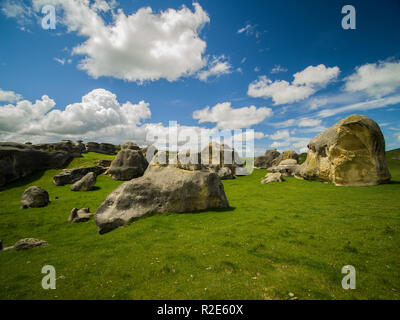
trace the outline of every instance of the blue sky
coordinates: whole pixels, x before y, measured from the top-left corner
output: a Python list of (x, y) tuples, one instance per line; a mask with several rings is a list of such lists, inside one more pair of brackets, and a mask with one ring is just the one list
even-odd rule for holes
[[(1, 0), (0, 25), (2, 43), (0, 51), (0, 140), (44, 142), (67, 138), (119, 143), (129, 140), (146, 145), (145, 133), (166, 131), (169, 121), (176, 121), (184, 127), (229, 129), (252, 128), (256, 133), (255, 147), (257, 155), (276, 146), (279, 150), (292, 149), (303, 152), (310, 139), (339, 120), (351, 114), (365, 114), (378, 122), (385, 136), (387, 149), (400, 148), (400, 19), (400, 1), (390, 1), (214, 1), (199, 0), (195, 5), (190, 1), (103, 1), (43, 0), (23, 1)], [(344, 30), (341, 25), (343, 5), (352, 4), (356, 10), (356, 30)], [(43, 30), (41, 7), (52, 3), (56, 9), (56, 29)]]

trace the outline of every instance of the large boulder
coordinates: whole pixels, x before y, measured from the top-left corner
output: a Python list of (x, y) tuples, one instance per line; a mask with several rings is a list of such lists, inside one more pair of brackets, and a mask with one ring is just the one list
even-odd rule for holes
[(364, 186), (375, 185), (389, 182), (391, 177), (387, 167), (385, 156), (385, 142), (384, 137), (377, 123), (368, 117), (360, 115), (352, 115), (340, 121), (324, 132), (318, 135), (311, 140), (308, 146), (308, 153), (306, 161), (302, 164), (296, 174), (297, 177), (310, 180), (315, 180), (333, 183), (337, 185), (358, 186)]
[(143, 175), (148, 165), (148, 163), (137, 145), (133, 143), (126, 143), (121, 146), (121, 150), (116, 157), (112, 162), (109, 169), (106, 173), (111, 175), (113, 179), (126, 181), (135, 178), (139, 177)]
[(89, 172), (83, 177), (79, 180), (73, 184), (71, 185), (70, 190), (73, 191), (87, 191), (92, 190), (94, 186), (96, 183), (96, 174), (93, 172)]
[(22, 196), (20, 201), (20, 205), (22, 209), (43, 207), (48, 205), (50, 201), (49, 200), (49, 195), (47, 191), (42, 188), (38, 186), (31, 186), (25, 190)]
[(280, 164), (283, 160), (286, 160), (291, 159), (296, 160), (296, 164), (298, 162), (299, 158), (299, 156), (295, 151), (291, 150), (286, 150), (272, 161), (272, 166), (276, 166)]
[(89, 142), (86, 144), (86, 148), (87, 152), (94, 152), (98, 153), (111, 155), (115, 154), (115, 147), (113, 144), (105, 143)]
[(49, 151), (45, 149), (36, 149), (36, 145), (29, 145), (9, 142), (0, 143), (0, 187), (8, 183), (25, 177), (37, 172), (49, 169), (63, 168), (74, 157), (71, 153), (64, 151)]
[(84, 167), (68, 169), (65, 169), (60, 173), (53, 177), (53, 182), (58, 186), (62, 186), (66, 184), (72, 184), (78, 181), (84, 177), (84, 176), (90, 172), (91, 172), (95, 173), (96, 177), (100, 174), (104, 173), (106, 170), (106, 168), (101, 166), (92, 166), (90, 167)]
[(254, 167), (262, 169), (266, 169), (272, 166), (273, 165), (273, 161), (280, 156), (280, 152), (279, 152), (275, 149), (271, 149), (273, 150), (267, 150), (264, 155), (257, 157), (254, 162)]
[[(124, 225), (135, 219), (148, 214), (157, 213), (174, 212), (178, 213), (229, 207), (223, 186), (217, 174), (202, 170), (186, 170), (178, 168), (176, 164), (166, 164), (156, 157), (151, 163), (143, 176), (129, 181), (121, 185), (110, 194), (104, 201), (97, 210), (95, 214), (95, 219), (100, 234), (105, 233)], [(158, 155), (164, 152), (157, 152)]]

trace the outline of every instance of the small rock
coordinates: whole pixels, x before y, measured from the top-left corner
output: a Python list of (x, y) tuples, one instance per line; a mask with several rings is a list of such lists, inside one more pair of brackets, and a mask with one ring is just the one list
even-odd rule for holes
[(290, 297), (294, 297), (294, 293), (290, 292), (289, 295)]
[(261, 184), (264, 184), (274, 182), (280, 182), (284, 181), (280, 172), (276, 172), (274, 173), (269, 173), (264, 177), (266, 178), (261, 181)]
[(89, 208), (83, 208), (78, 210), (77, 208), (73, 208), (71, 211), (70, 216), (69, 214), (68, 222), (84, 222), (89, 220), (91, 216)]
[(15, 243), (14, 248), (18, 250), (27, 249), (29, 249), (40, 246), (46, 246), (49, 244), (45, 241), (33, 238), (26, 238), (20, 240)]

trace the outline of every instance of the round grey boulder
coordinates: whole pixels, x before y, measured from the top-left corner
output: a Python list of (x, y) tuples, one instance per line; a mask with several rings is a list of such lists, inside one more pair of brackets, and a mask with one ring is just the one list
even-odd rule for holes
[(50, 201), (49, 200), (49, 195), (47, 191), (40, 187), (36, 186), (32, 186), (27, 189), (24, 192), (21, 198), (20, 204), (22, 209), (31, 208), (43, 207), (48, 205)]

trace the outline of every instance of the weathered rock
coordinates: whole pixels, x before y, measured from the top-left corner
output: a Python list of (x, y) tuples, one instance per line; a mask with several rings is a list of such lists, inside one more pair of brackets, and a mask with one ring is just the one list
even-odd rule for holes
[(127, 149), (134, 150), (140, 150), (140, 147), (135, 143), (128, 141), (121, 145), (121, 150), (125, 150)]
[(285, 151), (272, 161), (272, 166), (276, 166), (280, 164), (283, 160), (292, 159), (296, 160), (296, 164), (298, 162), (299, 158), (299, 156), (295, 151), (291, 150), (287, 150)]
[(78, 149), (80, 153), (87, 153), (86, 147), (82, 140), (78, 140), (76, 141), (76, 145), (77, 151)]
[(20, 240), (15, 243), (14, 247), (16, 250), (20, 250), (29, 249), (40, 246), (47, 246), (48, 244), (46, 241), (33, 238), (26, 238)]
[(21, 198), (20, 204), (22, 209), (43, 207), (48, 205), (50, 201), (49, 200), (49, 195), (47, 191), (40, 187), (36, 186), (31, 186), (25, 190)]
[(276, 173), (279, 172), (284, 174), (288, 176), (290, 176), (294, 175), (297, 171), (299, 167), (298, 163), (297, 165), (297, 160), (293, 159), (285, 159), (287, 160), (283, 160), (278, 164), (280, 165), (274, 166), (273, 167), (266, 169), (270, 172)]
[(144, 156), (148, 162), (149, 163), (151, 162), (154, 156), (158, 151), (158, 149), (153, 145), (149, 145), (141, 149), (142, 152)]
[(88, 142), (86, 145), (86, 148), (87, 152), (94, 152), (98, 153), (111, 155), (115, 154), (115, 147), (113, 144), (105, 143)]
[(273, 164), (272, 165), (273, 160), (274, 160), (280, 156), (280, 152), (279, 152), (275, 149), (271, 150), (267, 150), (264, 155), (257, 157), (254, 162), (254, 167), (266, 169), (272, 166)]
[(96, 174), (93, 172), (89, 172), (83, 177), (79, 180), (73, 184), (71, 185), (70, 190), (73, 191), (87, 191), (92, 190), (94, 186), (96, 183)]
[(108, 196), (97, 210), (95, 214), (95, 220), (100, 233), (105, 233), (124, 225), (136, 218), (146, 215), (154, 213), (176, 212), (177, 213), (219, 208), (227, 208), (229, 204), (226, 197), (223, 186), (217, 174), (201, 170), (191, 171), (178, 168), (174, 165), (159, 165), (153, 160), (143, 176), (129, 181), (123, 184), (116, 189)]
[(278, 164), (281, 166), (292, 166), (297, 165), (297, 160), (293, 159), (285, 159), (287, 160), (283, 160)]
[(263, 180), (262, 179), (261, 184), (264, 184), (274, 182), (280, 182), (284, 181), (281, 173), (280, 172), (277, 172), (273, 173), (267, 173), (267, 174)]
[(209, 168), (210, 172), (214, 172), (219, 176), (221, 180), (234, 179), (235, 179), (235, 176), (232, 171), (229, 167), (223, 167), (221, 168), (218, 166), (214, 167)]
[(111, 175), (113, 179), (126, 181), (135, 178), (139, 177), (143, 175), (148, 165), (147, 161), (140, 150), (136, 149), (136, 145), (132, 143), (125, 143), (121, 148), (121, 150), (116, 157), (112, 162), (109, 169), (106, 173)]
[(387, 167), (385, 156), (385, 142), (384, 137), (377, 123), (368, 117), (360, 115), (352, 115), (340, 121), (330, 128), (313, 138), (308, 145), (309, 150), (306, 161), (304, 162), (296, 173), (297, 177), (305, 179), (314, 180), (333, 183), (337, 185), (360, 186), (376, 185), (389, 182), (391, 177)]
[(105, 167), (106, 168), (110, 167), (110, 166), (112, 162), (112, 160), (96, 160), (95, 163), (99, 166)]
[(72, 154), (65, 151), (49, 151), (41, 149), (35, 149), (36, 145), (30, 145), (15, 143), (0, 143), (0, 187), (8, 183), (28, 176), (32, 174), (43, 170), (61, 168), (65, 166), (73, 158)]
[(92, 172), (96, 174), (96, 176), (105, 172), (107, 168), (100, 166), (94, 166), (90, 167), (84, 167), (68, 169), (65, 169), (60, 173), (53, 177), (53, 182), (58, 186), (62, 186), (66, 184), (72, 184), (78, 181), (84, 177), (87, 173)]
[(243, 166), (244, 162), (240, 158), (237, 152), (232, 148), (226, 144), (219, 144), (215, 142), (210, 142), (201, 152), (201, 163), (206, 166), (210, 168), (214, 166), (234, 168), (238, 166)]
[(231, 179), (235, 179), (235, 178), (234, 174), (233, 174), (231, 169), (227, 167), (223, 167), (219, 169), (217, 173), (221, 180)]
[(74, 208), (71, 211), (70, 216), (69, 214), (68, 222), (72, 223), (73, 222), (83, 222), (88, 221), (91, 217), (92, 216), (90, 212), (89, 208), (84, 208), (80, 209)]
[(62, 151), (66, 152), (70, 154), (74, 157), (80, 157), (82, 152), (82, 147), (79, 143), (75, 144), (70, 140), (61, 140), (60, 142), (54, 143), (50, 143), (38, 144), (32, 145), (32, 148), (36, 150), (57, 151)]

